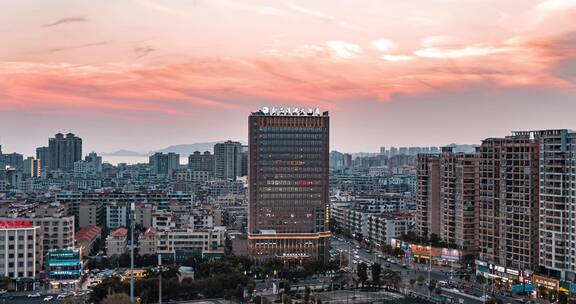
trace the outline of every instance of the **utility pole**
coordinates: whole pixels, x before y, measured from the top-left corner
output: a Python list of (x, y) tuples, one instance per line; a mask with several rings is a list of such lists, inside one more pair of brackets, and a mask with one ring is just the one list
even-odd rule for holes
[(158, 303), (161, 304), (162, 304), (162, 272), (163, 272), (161, 255), (159, 253), (158, 256), (158, 261), (159, 279), (159, 296)]
[(131, 261), (130, 272), (130, 299), (131, 303), (134, 303), (134, 227), (134, 221), (135, 223), (134, 215), (135, 203), (131, 203), (130, 210), (130, 223), (131, 235), (130, 256)]
[[(429, 261), (428, 278), (428, 286), (430, 287), (431, 282), (431, 278), (432, 260), (432, 246), (430, 243), (429, 250), (430, 248), (429, 255)], [(428, 288), (428, 295), (429, 297), (431, 296), (430, 292), (431, 294), (430, 288)]]

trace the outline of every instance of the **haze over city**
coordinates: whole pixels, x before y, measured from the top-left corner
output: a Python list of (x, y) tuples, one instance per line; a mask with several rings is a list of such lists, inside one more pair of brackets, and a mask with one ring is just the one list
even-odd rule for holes
[(380, 145), (430, 146), (451, 143), (477, 143), (488, 136), (503, 136), (514, 130), (573, 127), (573, 115), (576, 111), (576, 0), (363, 1), (351, 0), (329, 1), (134, 0), (130, 1), (53, 1), (0, 1), (0, 129), (4, 130), (0, 138), (5, 151), (18, 151), (29, 155), (50, 136), (58, 132), (73, 132), (83, 137), (86, 151), (108, 152), (123, 149), (150, 151), (171, 145), (232, 139), (246, 141), (246, 115), (263, 106), (309, 106), (331, 111), (331, 148), (349, 152), (376, 151)]

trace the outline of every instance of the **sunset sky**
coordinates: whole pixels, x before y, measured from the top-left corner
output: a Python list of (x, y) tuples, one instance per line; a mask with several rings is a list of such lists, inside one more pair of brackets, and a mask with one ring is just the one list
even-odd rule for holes
[(512, 130), (552, 128), (576, 128), (576, 0), (267, 0), (0, 0), (0, 139), (4, 152), (19, 152), (31, 156), (35, 147), (47, 144), (47, 138), (58, 132), (73, 132), (84, 139), (84, 151), (106, 152), (122, 149), (146, 151), (176, 144), (232, 139), (247, 141), (247, 115), (263, 106), (316, 106), (331, 112), (331, 148), (349, 152), (376, 151), (381, 146), (417, 145), (423, 146), (453, 143), (478, 143), (482, 138), (507, 135)]

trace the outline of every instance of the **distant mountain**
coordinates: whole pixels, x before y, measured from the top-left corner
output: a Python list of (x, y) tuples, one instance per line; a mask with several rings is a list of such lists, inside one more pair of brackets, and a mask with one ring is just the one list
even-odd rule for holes
[(152, 154), (158, 152), (165, 153), (172, 152), (180, 154), (180, 156), (186, 156), (191, 154), (196, 151), (204, 152), (205, 151), (209, 151), (213, 154), (213, 146), (224, 141), (218, 141), (216, 142), (208, 142), (200, 143), (186, 144), (172, 145), (163, 149), (152, 151), (148, 154)]
[(114, 152), (105, 153), (101, 153), (101, 155), (106, 156), (146, 156), (146, 154), (144, 154), (137, 152), (129, 150), (122, 149)]
[[(166, 153), (171, 152), (178, 153), (181, 157), (189, 155), (196, 151), (204, 152), (207, 151), (213, 153), (213, 149), (215, 144), (219, 143), (223, 143), (225, 141), (216, 141), (214, 142), (208, 142), (188, 144), (173, 145), (166, 148), (150, 152), (149, 154), (152, 154), (156, 152)], [(240, 141), (243, 145), (246, 143)]]

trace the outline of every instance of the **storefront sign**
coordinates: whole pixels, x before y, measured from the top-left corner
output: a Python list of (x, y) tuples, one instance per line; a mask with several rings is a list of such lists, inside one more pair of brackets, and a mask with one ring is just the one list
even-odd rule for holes
[(555, 279), (541, 276), (537, 275), (534, 275), (533, 278), (534, 283), (538, 286), (543, 286), (549, 289), (558, 291), (559, 287), (559, 281)]

